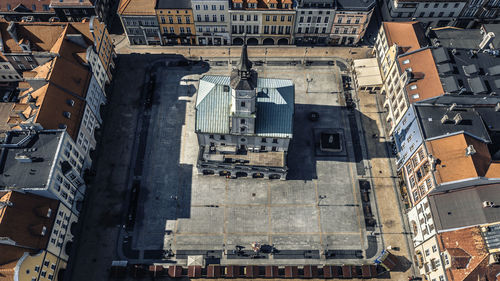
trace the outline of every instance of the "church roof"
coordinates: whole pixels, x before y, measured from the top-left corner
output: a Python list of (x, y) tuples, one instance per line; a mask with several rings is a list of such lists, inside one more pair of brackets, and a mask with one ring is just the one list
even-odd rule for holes
[[(294, 86), (292, 80), (280, 79), (257, 78), (257, 93), (255, 135), (263, 137), (291, 138), (293, 131), (294, 95)], [(196, 103), (196, 132), (214, 134), (230, 134), (230, 115), (231, 101), (230, 76), (204, 76), (200, 79)]]

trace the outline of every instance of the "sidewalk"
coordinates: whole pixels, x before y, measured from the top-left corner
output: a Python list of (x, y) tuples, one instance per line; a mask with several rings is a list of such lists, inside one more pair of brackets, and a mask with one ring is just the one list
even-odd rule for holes
[(402, 203), (400, 199), (400, 195), (396, 184), (395, 171), (389, 151), (386, 145), (386, 135), (382, 122), (383, 118), (377, 105), (376, 94), (358, 93), (360, 110), (364, 117), (372, 120), (375, 122), (363, 122), (363, 128), (365, 135), (366, 144), (368, 151), (368, 158), (369, 176), (373, 185), (381, 221), (380, 220), (383, 241), (386, 247), (391, 246), (395, 255), (405, 257), (401, 259), (406, 265), (406, 271), (402, 272), (391, 272), (391, 280), (406, 280), (407, 277), (415, 274), (413, 267), (411, 240), (410, 232), (407, 224), (405, 215), (402, 211)]

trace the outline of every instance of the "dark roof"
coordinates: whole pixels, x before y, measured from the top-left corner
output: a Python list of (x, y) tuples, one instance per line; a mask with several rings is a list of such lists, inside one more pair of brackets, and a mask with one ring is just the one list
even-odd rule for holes
[(159, 9), (191, 9), (191, 0), (157, 0), (156, 8)]
[(428, 197), (432, 212), (435, 227), (438, 231), (496, 222), (500, 221), (500, 208), (492, 207), (483, 208), (483, 201), (490, 201), (496, 203), (500, 202), (500, 184), (489, 184), (491, 185), (476, 186), (455, 190), (445, 193), (431, 193)]
[(491, 54), (479, 52), (468, 49), (455, 49), (439, 47), (432, 50), (432, 52), (444, 90), (448, 93), (466, 95), (474, 95), (490, 93), (500, 93), (500, 57)]
[[(432, 106), (420, 104), (416, 104), (415, 108), (417, 116), (420, 123), (424, 139), (431, 139), (442, 136), (454, 134), (461, 132), (463, 132), (474, 137), (481, 139), (487, 142), (491, 141), (487, 130), (483, 123), (483, 121), (477, 111), (473, 108), (457, 108), (451, 111), (449, 106)], [(457, 124), (452, 120), (458, 113), (462, 116), (462, 121)], [(444, 115), (448, 115), (449, 121), (443, 124), (442, 119)]]
[[(0, 163), (0, 188), (5, 187), (34, 188), (45, 188), (47, 183), (48, 178), (62, 134), (65, 133), (61, 130), (56, 131), (46, 131), (28, 134), (26, 131), (15, 131), (9, 132), (5, 143), (1, 146)], [(33, 162), (22, 162), (16, 158), (16, 154), (18, 158), (23, 155), (27, 158), (31, 158)], [(16, 144), (19, 143), (19, 146), (5, 147), (6, 144)]]
[(368, 11), (372, 9), (375, 5), (376, 0), (335, 0), (336, 8), (341, 11), (344, 10), (363, 10)]
[(435, 46), (439, 45), (444, 47), (455, 48), (474, 49), (478, 49), (483, 36), (481, 34), (479, 29), (457, 29), (453, 27), (446, 27), (434, 29), (430, 31), (429, 36), (431, 40), (431, 43)]
[(446, 105), (450, 105), (454, 103), (458, 105), (480, 106), (495, 105), (500, 102), (500, 92), (499, 95), (492, 96), (490, 95), (460, 95), (454, 94), (438, 96), (419, 102), (419, 104)]
[(237, 68), (233, 69), (231, 73), (230, 84), (231, 88), (237, 90), (251, 90), (256, 88), (257, 84), (257, 73), (251, 69), (252, 65), (248, 58), (247, 47), (246, 45), (243, 45), (239, 63), (238, 64)]

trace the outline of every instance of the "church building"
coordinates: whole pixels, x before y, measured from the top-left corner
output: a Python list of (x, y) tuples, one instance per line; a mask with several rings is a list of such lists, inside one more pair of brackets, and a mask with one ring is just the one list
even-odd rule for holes
[(215, 76), (209, 75), (203, 76), (199, 82), (196, 104), (196, 123), (195, 127), (199, 144), (199, 153), (197, 165), (198, 173), (209, 174), (215, 174), (231, 177), (246, 177), (280, 179), (285, 179), (287, 172), (286, 158), (289, 145), (293, 135), (294, 95), (294, 86), (292, 80), (282, 79), (260, 78), (253, 69), (248, 57), (246, 44), (244, 44), (239, 63), (232, 71), (230, 76)]

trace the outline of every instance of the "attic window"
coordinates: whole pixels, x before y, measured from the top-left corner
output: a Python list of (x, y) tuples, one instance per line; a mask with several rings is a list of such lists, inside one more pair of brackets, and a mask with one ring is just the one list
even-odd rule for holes
[(417, 85), (411, 85), (410, 88), (410, 90), (413, 90), (417, 89)]
[(68, 98), (67, 103), (69, 106), (74, 106), (75, 102), (73, 101), (75, 100), (69, 99)]
[(418, 99), (419, 98), (419, 94), (413, 94), (412, 97), (412, 99)]
[(405, 64), (409, 64), (410, 62), (410, 60), (408, 59), (407, 59), (402, 62), (405, 66)]
[(65, 124), (60, 123), (58, 127), (60, 128), (58, 129), (66, 129), (67, 127), (67, 125)]
[(223, 91), (225, 92), (229, 92), (229, 86), (228, 85), (224, 85), (224, 87)]
[(41, 236), (44, 236), (46, 233), (47, 229), (44, 225), (41, 232)]
[(47, 212), (47, 218), (50, 218), (52, 213), (52, 211), (50, 207)]
[(70, 119), (71, 115), (71, 113), (66, 111), (64, 113), (63, 111), (63, 116), (69, 119)]

